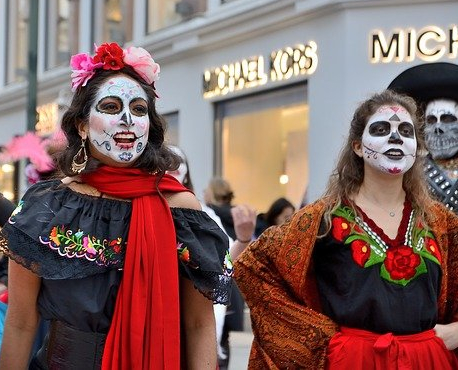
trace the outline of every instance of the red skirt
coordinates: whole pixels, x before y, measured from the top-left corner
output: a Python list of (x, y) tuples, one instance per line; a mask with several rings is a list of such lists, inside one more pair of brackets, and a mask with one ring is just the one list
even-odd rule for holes
[(372, 369), (381, 370), (429, 370), (434, 369), (449, 370), (458, 369), (458, 361), (454, 353), (447, 349), (442, 339), (437, 337), (433, 329), (416, 334), (408, 335), (378, 334), (364, 330), (341, 327), (340, 332), (334, 335), (329, 344), (326, 370), (368, 370)]

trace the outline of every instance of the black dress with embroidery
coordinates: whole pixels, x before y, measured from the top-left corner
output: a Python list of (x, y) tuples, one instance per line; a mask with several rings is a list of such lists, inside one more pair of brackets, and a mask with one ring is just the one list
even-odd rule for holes
[[(1, 232), (8, 241), (2, 247), (8, 256), (42, 277), (42, 282), (38, 300), (38, 309), (44, 319), (57, 320), (81, 331), (104, 333), (108, 332), (122, 273), (131, 209), (131, 202), (82, 195), (62, 185), (59, 181), (51, 180), (36, 184), (29, 189), (10, 218), (9, 222)], [(177, 237), (177, 255), (180, 275), (190, 279), (201, 293), (215, 303), (228, 304), (230, 297), (232, 265), (228, 249), (228, 239), (215, 222), (204, 212), (190, 209), (171, 208)]]
[(389, 332), (400, 335), (417, 333), (433, 328), (437, 319), (437, 302), (439, 295), (442, 272), (441, 267), (441, 255), (432, 232), (421, 225), (414, 223), (414, 212), (407, 201), (404, 206), (403, 216), (396, 239), (391, 239), (359, 208), (360, 217), (348, 206), (340, 206), (332, 216), (332, 230), (327, 236), (317, 241), (314, 250), (313, 258), (323, 311), (341, 326), (363, 329), (382, 334)]

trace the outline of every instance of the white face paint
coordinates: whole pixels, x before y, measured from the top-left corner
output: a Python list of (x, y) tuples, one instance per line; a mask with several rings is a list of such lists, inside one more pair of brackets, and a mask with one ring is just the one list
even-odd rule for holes
[(105, 81), (101, 86), (96, 96), (95, 101), (90, 110), (89, 123), (89, 140), (92, 148), (102, 155), (93, 155), (98, 159), (109, 164), (111, 160), (118, 163), (131, 164), (141, 155), (148, 141), (149, 122), (147, 96), (142, 87), (134, 80), (126, 76), (116, 76)]
[(389, 174), (402, 174), (408, 171), (412, 166), (415, 160), (417, 144), (413, 123), (411, 116), (403, 107), (397, 105), (395, 106), (383, 106), (374, 114), (369, 119), (364, 131), (362, 138), (362, 142), (363, 160), (372, 167)]
[(174, 171), (167, 171), (167, 173), (174, 177), (182, 184), (188, 171), (188, 168), (186, 164), (186, 157), (182, 151), (178, 147), (170, 145), (170, 149), (182, 159), (182, 162), (180, 164), (178, 169)]

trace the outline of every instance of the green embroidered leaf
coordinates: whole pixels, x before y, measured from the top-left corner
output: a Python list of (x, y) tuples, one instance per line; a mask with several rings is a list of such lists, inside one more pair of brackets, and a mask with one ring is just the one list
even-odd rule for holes
[(362, 240), (369, 244), (372, 242), (372, 239), (366, 235), (362, 234), (352, 234), (354, 235), (350, 235), (345, 241), (345, 244), (349, 244), (356, 240)]
[(354, 221), (354, 217), (355, 217), (354, 213), (352, 209), (346, 206), (342, 207), (341, 205), (340, 207), (336, 209), (333, 213), (333, 215), (340, 217), (342, 217), (350, 221)]
[(439, 265), (440, 265), (440, 263), (438, 259), (433, 255), (429, 252), (428, 252), (426, 248), (423, 248), (420, 252), (419, 254), (424, 257)]
[(385, 255), (381, 256), (377, 255), (374, 251), (371, 250), (371, 253), (369, 258), (364, 266), (365, 268), (381, 263), (385, 260)]

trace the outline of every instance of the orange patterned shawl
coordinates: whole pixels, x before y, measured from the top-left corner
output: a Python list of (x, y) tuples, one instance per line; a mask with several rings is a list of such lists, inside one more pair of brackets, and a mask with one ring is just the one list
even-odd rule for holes
[[(324, 369), (328, 344), (330, 339), (338, 329), (337, 324), (321, 313), (311, 257), (324, 209), (325, 202), (320, 200), (297, 211), (289, 223), (268, 229), (260, 238), (252, 243), (235, 262), (234, 268), (236, 281), (245, 298), (250, 309), (254, 337), (250, 356), (249, 369)], [(458, 217), (440, 204), (435, 202), (428, 217), (429, 225), (435, 235), (442, 253), (443, 261), (442, 267), (443, 273), (441, 291), (439, 299), (439, 323), (448, 323), (458, 320)]]

